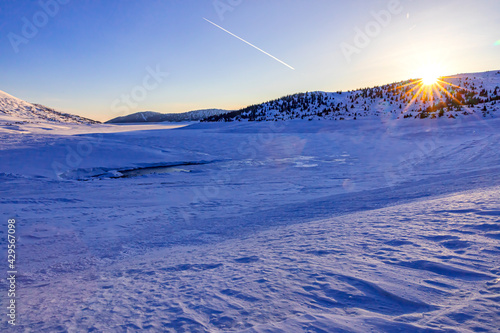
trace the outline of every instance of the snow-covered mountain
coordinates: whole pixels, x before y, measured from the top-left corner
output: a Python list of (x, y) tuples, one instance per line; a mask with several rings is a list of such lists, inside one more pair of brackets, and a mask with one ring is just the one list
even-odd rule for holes
[(105, 123), (129, 123), (152, 122), (172, 122), (195, 121), (199, 121), (208, 117), (221, 115), (233, 111), (218, 109), (205, 109), (201, 110), (197, 110), (183, 113), (178, 113), (166, 114), (150, 111), (139, 112), (125, 116), (115, 118), (108, 121)]
[(500, 107), (500, 71), (490, 71), (481, 73), (462, 74), (440, 78), (438, 84), (430, 86), (424, 86), (421, 80), (415, 79), (374, 87), (344, 92), (312, 92), (290, 95), (264, 103), (247, 107), (243, 109), (225, 114), (211, 116), (203, 121), (268, 121), (298, 119), (306, 119), (353, 120), (370, 117), (387, 117), (391, 119), (414, 118), (435, 118), (444, 117), (453, 118), (477, 114), (482, 117), (495, 117)]
[(0, 113), (3, 122), (27, 123), (48, 122), (66, 123), (87, 124), (94, 124), (99, 122), (75, 115), (58, 112), (51, 108), (38, 104), (29, 103), (4, 92), (0, 90)]

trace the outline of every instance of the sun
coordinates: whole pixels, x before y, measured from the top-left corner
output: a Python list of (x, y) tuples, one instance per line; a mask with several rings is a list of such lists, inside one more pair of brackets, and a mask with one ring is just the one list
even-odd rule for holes
[(439, 66), (434, 64), (434, 65), (430, 64), (422, 68), (418, 71), (419, 76), (417, 76), (421, 78), (421, 84), (424, 86), (432, 86), (438, 83), (440, 77), (440, 73), (442, 73), (442, 71)]
[(422, 84), (425, 86), (429, 86), (434, 85), (438, 82), (439, 78), (438, 75), (427, 73), (422, 78)]
[[(422, 118), (431, 117), (437, 117), (435, 112), (439, 111), (439, 118), (442, 110), (448, 109), (455, 108), (457, 112), (463, 109), (470, 111), (462, 95), (462, 91), (471, 91), (466, 87), (460, 86), (460, 82), (453, 81), (454, 76), (442, 75), (449, 68), (441, 66), (439, 63), (430, 63), (413, 72), (413, 79), (407, 80), (395, 85), (393, 91), (400, 91), (401, 98), (406, 104), (405, 108), (401, 112), (404, 118), (416, 116), (410, 112), (419, 112), (417, 116)], [(453, 94), (453, 90), (458, 91), (456, 96)]]

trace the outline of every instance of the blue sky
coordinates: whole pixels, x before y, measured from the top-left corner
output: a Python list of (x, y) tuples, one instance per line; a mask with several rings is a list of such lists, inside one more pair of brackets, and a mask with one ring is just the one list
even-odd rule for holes
[[(468, 1), (457, 0), (429, 1), (393, 0), (389, 1), (279, 0), (172, 0), (168, 1), (110, 0), (105, 1), (75, 0), (2, 1), (0, 12), (0, 89), (22, 99), (100, 120), (144, 110), (163, 112), (180, 112), (203, 108), (238, 108), (297, 92), (320, 90), (331, 91), (354, 89), (416, 77), (429, 68), (441, 75), (500, 69), (500, 2), (496, 0)], [(207, 19), (258, 47), (294, 68), (290, 68), (202, 19)]]

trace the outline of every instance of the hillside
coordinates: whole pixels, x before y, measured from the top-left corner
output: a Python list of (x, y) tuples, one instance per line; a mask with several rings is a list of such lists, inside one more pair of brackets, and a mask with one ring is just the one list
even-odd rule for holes
[(206, 109), (202, 110), (198, 110), (182, 113), (178, 113), (166, 114), (150, 111), (140, 112), (125, 116), (115, 118), (108, 121), (105, 123), (130, 123), (153, 122), (174, 122), (195, 121), (199, 121), (206, 118), (211, 116), (215, 116), (225, 114), (232, 111), (217, 109)]
[(38, 104), (29, 103), (4, 92), (0, 90), (0, 114), (2, 122), (6, 124), (13, 123), (19, 124), (24, 123), (50, 122), (63, 123), (90, 124), (95, 124), (99, 122), (86, 118), (71, 114), (58, 112), (51, 108)]
[(204, 120), (209, 122), (230, 121), (267, 121), (299, 119), (317, 120), (321, 119), (336, 120), (353, 120), (372, 117), (387, 117), (391, 119), (416, 118), (433, 118), (444, 117), (453, 118), (471, 115), (483, 117), (494, 117), (499, 108), (500, 90), (500, 70), (481, 73), (463, 74), (439, 78), (438, 84), (431, 86), (424, 86), (420, 80), (415, 79), (374, 87), (345, 92), (313, 92), (294, 94), (264, 103), (247, 107), (243, 109), (225, 114), (211, 116)]

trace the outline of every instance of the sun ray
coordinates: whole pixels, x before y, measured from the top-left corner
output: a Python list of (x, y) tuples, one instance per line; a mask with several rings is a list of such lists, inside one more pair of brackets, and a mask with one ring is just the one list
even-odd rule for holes
[(409, 86), (415, 85), (415, 82), (413, 81), (410, 82), (401, 86), (398, 86), (391, 90), (392, 91), (394, 91), (398, 89), (402, 89)]
[(410, 96), (413, 91), (413, 90), (417, 89), (421, 87), (421, 85), (416, 84), (415, 86), (406, 93), (406, 95)]
[(472, 90), (467, 88), (456, 85), (449, 82), (443, 81), (444, 80), (439, 80), (440, 83), (445, 83), (443, 84), (448, 85), (459, 89), (463, 89), (468, 91), (472, 91)]
[(440, 86), (439, 83), (432, 87), (433, 91), (433, 93), (434, 91), (440, 100), (442, 99), (442, 96), (438, 88)]
[[(440, 88), (444, 91), (447, 96), (448, 96), (454, 101), (468, 112), (474, 114), (474, 110), (469, 107), (465, 104), (464, 104), (456, 98), (448, 91), (442, 87), (441, 86), (437, 86)], [(456, 86), (462, 89), (465, 89), (462, 87)]]
[[(453, 83), (448, 80), (458, 78), (455, 76), (434, 76), (435, 71), (427, 71), (423, 77), (419, 79), (414, 79), (394, 85), (390, 90), (394, 92), (400, 91), (400, 100), (404, 108), (401, 113), (404, 115), (410, 113), (418, 112), (425, 117), (446, 107), (450, 112), (456, 108), (455, 112), (466, 111), (474, 114), (474, 111), (465, 105), (466, 103), (465, 96), (463, 92), (472, 90)], [(431, 116), (436, 118), (436, 113)], [(416, 105), (416, 109), (411, 107)], [(456, 96), (458, 91), (458, 99)]]
[(401, 114), (405, 119), (408, 115), (416, 117), (419, 116), (423, 118), (430, 117), (435, 118), (439, 115), (440, 118), (444, 115), (442, 111), (454, 113), (447, 113), (447, 117), (453, 117), (460, 113), (477, 114), (476, 110), (468, 105), (470, 103), (468, 92), (474, 92), (474, 88), (468, 87), (467, 83), (461, 86), (462, 82), (461, 77), (456, 75), (448, 76), (435, 76), (429, 74), (437, 74), (439, 68), (435, 66), (431, 66), (429, 70), (420, 72), (427, 76), (391, 84), (388, 88), (388, 90), (402, 109)]
[(462, 105), (462, 103), (447, 90), (442, 87), (443, 86), (437, 85), (440, 89), (442, 89), (444, 93), (454, 101), (458, 103), (460, 105)]
[(407, 105), (404, 111), (406, 112), (410, 106), (414, 103), (420, 94), (423, 88), (423, 85), (420, 85), (415, 87), (418, 87), (418, 91), (417, 92), (410, 101)]

